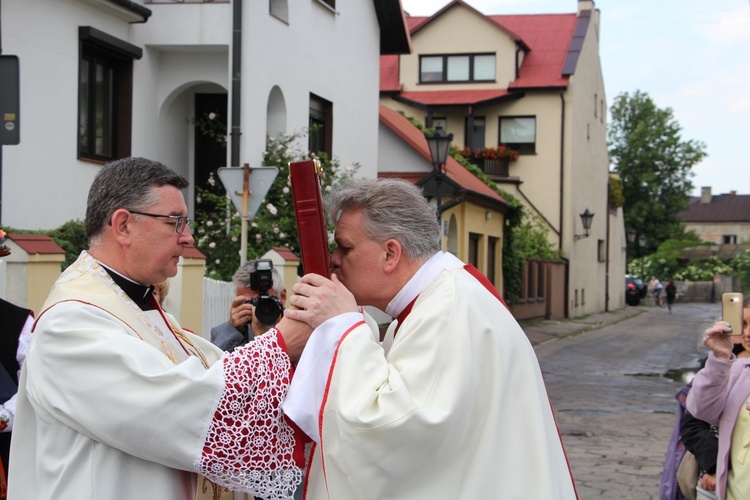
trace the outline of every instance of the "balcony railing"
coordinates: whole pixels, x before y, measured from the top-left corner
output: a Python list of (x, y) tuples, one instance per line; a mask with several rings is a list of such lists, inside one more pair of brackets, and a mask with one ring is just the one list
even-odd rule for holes
[(501, 177), (509, 177), (509, 160), (498, 160), (488, 159), (484, 159), (478, 159), (477, 162), (478, 165), (486, 175)]

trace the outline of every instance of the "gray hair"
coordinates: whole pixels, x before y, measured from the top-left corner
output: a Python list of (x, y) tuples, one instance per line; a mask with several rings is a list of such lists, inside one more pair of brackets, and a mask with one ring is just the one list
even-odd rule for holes
[(325, 201), (326, 212), (331, 223), (336, 225), (343, 211), (363, 209), (363, 230), (366, 236), (378, 242), (394, 239), (399, 242), (408, 258), (414, 261), (426, 260), (440, 250), (440, 229), (436, 213), (424, 197), (420, 188), (408, 182), (397, 179), (356, 179), (352, 178), (336, 190), (327, 195)]
[(84, 225), (86, 233), (90, 243), (101, 234), (103, 230), (111, 221), (111, 217), (116, 210), (123, 208), (129, 210), (141, 210), (160, 201), (152, 188), (168, 185), (181, 189), (188, 187), (188, 180), (159, 162), (144, 158), (130, 157), (110, 162), (98, 172), (89, 191)]
[[(235, 272), (232, 278), (232, 282), (235, 287), (251, 288), (251, 274), (256, 271), (256, 264), (257, 260), (248, 260), (245, 264), (241, 265)], [(285, 289), (282, 276), (275, 266), (272, 269), (272, 277), (273, 283), (272, 287), (276, 292), (279, 297)]]

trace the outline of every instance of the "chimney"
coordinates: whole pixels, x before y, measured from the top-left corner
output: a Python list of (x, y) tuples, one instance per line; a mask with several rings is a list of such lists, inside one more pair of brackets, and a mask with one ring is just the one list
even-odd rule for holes
[(592, 0), (578, 0), (578, 14), (580, 15), (581, 12), (586, 11), (593, 11), (594, 9), (594, 1)]
[(729, 194), (733, 196), (737, 194), (737, 191), (735, 190), (731, 190)]
[(711, 193), (711, 187), (709, 186), (707, 187), (702, 187), (701, 190), (701, 196), (700, 203), (702, 204), (706, 204), (710, 203), (712, 198)]

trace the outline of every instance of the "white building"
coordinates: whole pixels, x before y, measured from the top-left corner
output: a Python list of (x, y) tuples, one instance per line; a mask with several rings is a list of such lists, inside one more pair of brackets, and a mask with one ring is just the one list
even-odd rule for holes
[[(84, 218), (87, 191), (98, 169), (110, 159), (133, 155), (159, 160), (187, 177), (193, 185), (218, 166), (260, 166), (267, 134), (303, 132), (314, 122), (324, 125), (316, 137), (317, 144), (345, 165), (360, 164), (359, 175), (376, 177), (380, 54), (408, 52), (410, 43), (399, 0), (344, 2), (333, 0), (270, 0), (205, 2), (158, 0), (7, 0), (2, 3), (2, 52), (20, 59), (20, 144), (2, 147), (2, 225), (20, 229), (52, 229), (68, 221)], [(197, 140), (190, 120), (208, 109), (224, 110), (229, 132), (226, 157), (219, 165), (207, 164), (206, 146)], [(193, 212), (193, 193), (188, 193), (188, 207)]]

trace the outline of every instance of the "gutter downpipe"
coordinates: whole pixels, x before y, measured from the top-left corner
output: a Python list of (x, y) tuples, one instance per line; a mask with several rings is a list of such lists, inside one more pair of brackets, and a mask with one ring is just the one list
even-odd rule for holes
[(232, 45), (232, 66), (231, 70), (232, 74), (231, 90), (232, 94), (231, 111), (232, 119), (230, 136), (231, 142), (230, 148), (231, 152), (229, 167), (239, 166), (241, 126), (241, 71), (242, 41), (242, 0), (233, 0), (233, 22)]
[(610, 194), (610, 185), (612, 181), (608, 173), (607, 194), (607, 202), (606, 206), (607, 210), (606, 227), (606, 243), (605, 282), (605, 312), (609, 312), (609, 307), (610, 295), (609, 291), (610, 257), (610, 222), (611, 216), (610, 201), (611, 203)]
[[(563, 227), (564, 189), (564, 138), (565, 116), (565, 102), (563, 93), (560, 91), (561, 107), (561, 120), (560, 143), (560, 180), (559, 195), (560, 199), (559, 206), (559, 243), (558, 247), (561, 253), (563, 248)], [(567, 263), (565, 277), (565, 303), (564, 312), (565, 318), (569, 318), (569, 290), (570, 278), (569, 259), (565, 259)]]

